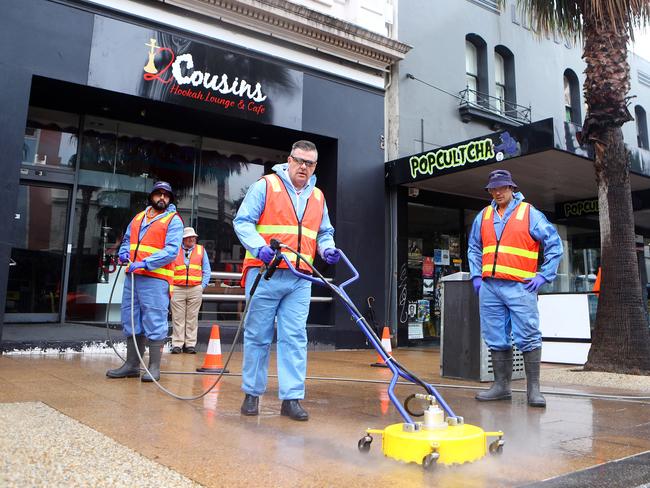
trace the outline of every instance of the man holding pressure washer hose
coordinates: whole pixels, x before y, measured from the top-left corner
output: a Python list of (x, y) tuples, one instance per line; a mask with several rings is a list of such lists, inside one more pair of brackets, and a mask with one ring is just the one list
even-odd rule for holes
[[(302, 140), (294, 143), (287, 162), (273, 166), (274, 174), (266, 175), (250, 186), (234, 221), (235, 232), (247, 251), (242, 272), (242, 285), (246, 287), (247, 298), (251, 300), (245, 323), (242, 386), (245, 396), (241, 409), (243, 415), (259, 415), (259, 398), (266, 390), (270, 346), (273, 340), (275, 320), (277, 316), (277, 361), (279, 388), (279, 397), (282, 401), (281, 414), (298, 421), (308, 421), (308, 414), (300, 404), (305, 394), (307, 347), (306, 325), (311, 295), (311, 283), (292, 274), (284, 261), (280, 261), (278, 268), (271, 280), (261, 280), (251, 298), (251, 288), (261, 267), (274, 259), (276, 252), (270, 245), (272, 238), (295, 249), (312, 263), (317, 251), (328, 264), (335, 264), (340, 259), (340, 252), (335, 248), (334, 235), (323, 193), (315, 187), (316, 179), (314, 175), (318, 156), (316, 146), (311, 142)], [(311, 275), (309, 266), (291, 252), (288, 257), (297, 270)]]
[[(174, 263), (182, 241), (183, 223), (176, 211), (173, 192), (170, 183), (160, 181), (155, 183), (149, 195), (149, 206), (133, 218), (126, 231), (118, 255), (121, 263), (129, 263), (124, 286), (121, 309), (121, 317), (127, 344), (127, 356), (125, 362), (120, 368), (108, 370), (106, 374), (109, 378), (140, 377), (140, 364), (136, 349), (143, 356), (145, 345), (145, 336), (149, 345), (149, 374), (142, 375), (141, 381), (148, 382), (159, 379), (162, 348), (168, 332), (168, 311), (174, 276)], [(136, 339), (135, 343), (132, 336), (132, 308)], [(133, 304), (132, 301), (132, 277), (133, 281)]]

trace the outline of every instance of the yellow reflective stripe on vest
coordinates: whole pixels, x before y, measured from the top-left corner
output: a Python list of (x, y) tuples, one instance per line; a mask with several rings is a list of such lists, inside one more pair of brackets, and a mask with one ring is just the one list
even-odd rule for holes
[(516, 215), (516, 219), (519, 220), (523, 220), (528, 203), (524, 202), (521, 202), (518, 207), (518, 209)]
[(273, 192), (278, 192), (282, 191), (281, 184), (278, 177), (275, 175), (270, 175), (265, 179), (270, 182), (272, 189)]
[(183, 279), (187, 279), (188, 282), (196, 282), (200, 283), (202, 282), (202, 278), (201, 277), (191, 276), (186, 277), (188, 278), (183, 277)]
[(172, 277), (175, 275), (174, 274), (173, 270), (162, 268), (156, 268), (158, 269), (151, 270), (147, 270), (148, 273), (160, 274), (159, 275)]
[[(267, 234), (281, 234), (298, 235), (298, 226), (284, 225), (256, 225), (257, 232), (263, 235)], [(313, 239), (317, 239), (317, 232), (304, 226), (302, 228), (302, 235), (309, 238)]]
[[(499, 245), (499, 254), (509, 254), (537, 260), (538, 256), (537, 252), (527, 250), (509, 246)], [(496, 252), (496, 246), (494, 245), (492, 246), (487, 246), (483, 248), (483, 255), (492, 253)]]
[(133, 243), (134, 244), (130, 244), (130, 250), (134, 251), (137, 247), (138, 251), (142, 251), (147, 252), (152, 254), (158, 252), (162, 250), (162, 248), (157, 248), (152, 246), (144, 245), (140, 244), (139, 247), (137, 244)]
[(256, 229), (258, 233), (263, 234), (289, 234), (298, 235), (298, 226), (288, 225), (256, 225)]
[[(292, 262), (295, 262), (296, 255), (291, 251), (284, 249), (283, 248), (282, 253), (288, 256)], [(254, 256), (248, 251), (246, 251), (245, 255), (245, 259), (253, 259), (260, 260)], [(310, 263), (311, 264), (313, 264), (313, 259), (312, 257), (307, 255), (303, 255), (306, 261)]]
[(493, 208), (490, 206), (485, 209), (485, 210), (483, 218), (485, 220), (489, 220), (492, 216)]
[(530, 272), (510, 267), (497, 264), (495, 268), (493, 264), (487, 264), (482, 267), (482, 272), (492, 273), (493, 267), (495, 272), (495, 273), (499, 273), (506, 274), (523, 278), (532, 278), (536, 276), (536, 272)]

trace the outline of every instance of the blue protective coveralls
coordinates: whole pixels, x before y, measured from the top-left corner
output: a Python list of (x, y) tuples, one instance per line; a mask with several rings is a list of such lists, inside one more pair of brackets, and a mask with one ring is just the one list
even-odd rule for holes
[[(490, 350), (504, 351), (511, 348), (510, 334), (512, 334), (515, 345), (524, 353), (542, 347), (542, 337), (539, 328), (539, 314), (537, 304), (537, 294), (525, 290), (525, 283), (509, 280), (489, 278), (483, 278), (479, 294), (481, 328), (484, 341)], [(563, 245), (556, 229), (546, 218), (544, 214), (530, 205), (530, 235), (543, 246), (543, 263), (537, 273), (550, 282), (555, 279), (560, 260), (563, 254)], [(482, 276), (482, 249), (481, 226), (484, 209), (475, 217), (468, 240), (468, 259), (472, 278)], [(496, 201), (492, 201), (494, 224), (497, 240), (501, 237), (505, 225), (518, 204), (525, 199), (521, 192), (515, 192), (502, 218), (498, 214)]]
[[(134, 275), (135, 286), (133, 302), (133, 315), (136, 336), (144, 333), (150, 341), (163, 341), (168, 335), (169, 284), (165, 280), (148, 276)], [(182, 242), (183, 224), (181, 217), (177, 215), (169, 222), (164, 249), (143, 259), (149, 269), (155, 269), (163, 266), (175, 260)], [(132, 336), (131, 326), (131, 277), (128, 273), (125, 278), (121, 308), (121, 316), (124, 337)], [(176, 211), (175, 205), (170, 204), (166, 211), (151, 220), (143, 219), (140, 231), (140, 239), (147, 232), (152, 222), (160, 219), (172, 212)], [(130, 241), (131, 225), (129, 223), (120, 247), (120, 253), (129, 251)]]
[[(249, 307), (245, 323), (242, 389), (247, 395), (260, 396), (266, 391), (269, 353), (274, 333), (274, 323), (277, 316), (277, 361), (279, 388), (279, 399), (284, 400), (302, 400), (305, 393), (304, 383), (306, 374), (307, 344), (306, 325), (311, 295), (311, 282), (294, 276), (288, 269), (278, 269), (270, 280), (261, 279)], [(250, 186), (234, 220), (234, 229), (243, 246), (256, 257), (261, 247), (268, 245), (256, 229), (256, 225), (264, 209), (266, 197), (266, 182), (262, 179)], [(299, 220), (304, 213), (307, 201), (317, 183), (314, 174), (298, 195), (287, 173), (288, 163), (274, 165), (273, 169), (284, 182)], [(334, 232), (325, 203), (321, 224), (317, 236), (317, 249), (322, 258), (323, 250), (335, 247)], [(260, 268), (249, 268), (246, 278), (246, 296), (250, 299), (250, 290)]]

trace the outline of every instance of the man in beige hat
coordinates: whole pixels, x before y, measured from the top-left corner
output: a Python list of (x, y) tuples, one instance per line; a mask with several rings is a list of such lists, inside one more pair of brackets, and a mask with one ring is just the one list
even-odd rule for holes
[(208, 257), (203, 246), (197, 244), (197, 235), (192, 227), (184, 227), (182, 244), (175, 262), (173, 295), (171, 301), (171, 306), (173, 323), (172, 346), (172, 354), (178, 354), (184, 351), (190, 354), (195, 354), (198, 328), (198, 316), (202, 301), (203, 290), (209, 283), (211, 269)]

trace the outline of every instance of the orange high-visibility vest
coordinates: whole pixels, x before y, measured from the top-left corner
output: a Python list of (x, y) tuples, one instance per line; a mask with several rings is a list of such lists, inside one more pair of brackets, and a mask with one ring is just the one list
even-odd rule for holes
[(539, 244), (530, 234), (530, 205), (522, 201), (514, 210), (503, 230), (500, 240), (497, 240), (494, 224), (493, 210), (492, 206), (485, 207), (481, 228), (481, 235), (483, 247), (482, 262), (482, 278), (494, 278), (518, 281), (535, 277), (537, 271)]
[(174, 285), (183, 286), (194, 286), (202, 284), (202, 276), (203, 246), (197, 244), (191, 252), (188, 265), (185, 264), (185, 250), (181, 247), (174, 264)]
[(599, 267), (597, 273), (596, 279), (593, 287), (592, 292), (598, 295), (599, 295), (601, 286), (601, 267)]
[[(168, 226), (172, 219), (178, 213), (172, 212), (165, 216), (152, 222), (146, 231), (141, 240), (139, 240), (139, 236), (141, 227), (146, 211), (143, 211), (136, 215), (131, 223), (130, 238), (130, 258), (131, 262), (142, 261), (149, 256), (164, 249)], [(143, 268), (135, 270), (133, 273), (152, 277), (162, 279), (168, 282), (170, 286), (170, 293), (173, 286), (174, 270), (174, 263), (173, 261), (162, 267), (151, 270), (147, 270)]]
[[(279, 241), (304, 255), (311, 265), (316, 255), (317, 245), (316, 239), (320, 227), (324, 211), (325, 200), (322, 191), (315, 187), (306, 204), (302, 220), (298, 220), (293, 204), (286, 188), (280, 177), (275, 174), (262, 176), (266, 183), (266, 197), (264, 209), (256, 226), (256, 230), (264, 239), (268, 245), (273, 238)], [(248, 268), (253, 267), (261, 267), (264, 263), (247, 251), (244, 260), (242, 274), (242, 286), (245, 286), (245, 279)], [(311, 268), (290, 251), (283, 251), (295, 267), (311, 274)], [(289, 268), (283, 260), (278, 267), (283, 268)]]

